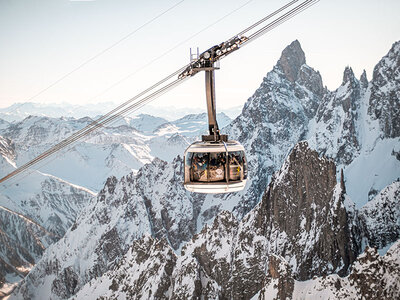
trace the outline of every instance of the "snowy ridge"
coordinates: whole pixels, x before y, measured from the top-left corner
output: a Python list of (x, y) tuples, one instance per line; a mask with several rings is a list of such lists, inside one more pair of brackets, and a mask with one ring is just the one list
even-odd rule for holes
[[(103, 186), (107, 177), (112, 176), (121, 177), (132, 172), (136, 172), (145, 164), (149, 163), (156, 157), (169, 161), (173, 160), (178, 153), (182, 153), (191, 142), (199, 138), (200, 134), (207, 130), (207, 114), (191, 115), (170, 123), (164, 119), (142, 114), (131, 118), (128, 117), (92, 133), (82, 141), (57, 154), (55, 160), (50, 160), (37, 165), (42, 172), (53, 175), (75, 184), (80, 185), (98, 192)], [(30, 116), (19, 122), (14, 122), (1, 131), (8, 140), (12, 141), (15, 149), (15, 159), (16, 165), (21, 165), (34, 158), (69, 136), (73, 133), (91, 123), (92, 119), (87, 117), (79, 119), (69, 118), (56, 118)], [(231, 120), (221, 112), (218, 117), (223, 126)]]
[(383, 57), (379, 63), (375, 66), (371, 83), (371, 96), (369, 100), (369, 105), (368, 112), (373, 120), (378, 120), (382, 136), (386, 138), (396, 138), (400, 137), (400, 104), (399, 100), (400, 96), (399, 91), (400, 78), (399, 74), (400, 64), (400, 41), (398, 41), (393, 44), (387, 55)]
[(106, 103), (98, 103), (95, 105), (92, 104), (83, 106), (64, 103), (60, 104), (44, 104), (29, 102), (24, 103), (18, 103), (14, 104), (9, 107), (0, 109), (0, 118), (1, 118), (9, 122), (21, 121), (29, 116), (48, 117), (54, 118), (67, 117), (81, 118), (84, 117), (93, 117), (101, 115), (115, 107), (115, 104), (110, 102)]

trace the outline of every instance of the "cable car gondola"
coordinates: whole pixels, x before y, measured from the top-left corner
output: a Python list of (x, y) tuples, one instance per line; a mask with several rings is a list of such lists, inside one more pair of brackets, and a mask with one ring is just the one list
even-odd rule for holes
[(184, 186), (188, 191), (200, 193), (221, 193), (236, 192), (244, 189), (247, 181), (247, 162), (245, 156), (244, 148), (238, 141), (228, 140), (227, 135), (221, 135), (218, 126), (216, 118), (214, 70), (219, 68), (216, 62), (218, 56), (220, 56), (221, 48), (225, 45), (217, 45), (201, 54), (192, 65), (182, 73), (193, 75), (200, 71), (205, 70), (206, 94), (209, 129), (209, 135), (202, 135), (202, 141), (198, 141), (190, 145), (186, 150), (184, 154)]
[(243, 146), (239, 143), (235, 141), (229, 141), (225, 143), (203, 142), (198, 141), (189, 146), (185, 152), (185, 180), (184, 185), (186, 189), (192, 192), (207, 193), (223, 193), (240, 191), (245, 187), (247, 179), (247, 165)]

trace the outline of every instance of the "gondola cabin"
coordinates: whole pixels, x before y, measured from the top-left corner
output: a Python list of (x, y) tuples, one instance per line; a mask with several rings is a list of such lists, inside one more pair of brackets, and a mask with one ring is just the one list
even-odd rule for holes
[(219, 142), (208, 142), (200, 141), (194, 143), (187, 148), (184, 154), (184, 186), (188, 191), (202, 193), (221, 193), (236, 192), (244, 189), (247, 181), (247, 164), (243, 146), (239, 143), (235, 141)]

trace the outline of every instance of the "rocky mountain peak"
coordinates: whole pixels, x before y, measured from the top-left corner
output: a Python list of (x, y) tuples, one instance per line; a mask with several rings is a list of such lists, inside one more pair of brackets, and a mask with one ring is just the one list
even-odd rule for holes
[(347, 66), (344, 71), (343, 76), (342, 86), (343, 85), (344, 85), (348, 82), (349, 82), (353, 83), (356, 79), (353, 71), (351, 67)]
[(280, 58), (277, 64), (278, 67), (282, 70), (285, 75), (291, 82), (295, 82), (298, 78), (298, 74), (302, 65), (306, 63), (305, 55), (298, 40), (295, 40), (283, 50)]

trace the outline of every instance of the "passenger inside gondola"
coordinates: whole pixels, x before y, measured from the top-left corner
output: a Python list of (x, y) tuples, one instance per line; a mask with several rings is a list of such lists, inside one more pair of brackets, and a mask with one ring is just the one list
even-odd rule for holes
[(229, 179), (232, 180), (243, 180), (244, 176), (243, 169), (243, 156), (241, 152), (237, 151), (233, 152), (229, 152)]
[(247, 178), (247, 172), (244, 155), (243, 151), (234, 151), (228, 153), (228, 165), (226, 159), (226, 153), (221, 152), (199, 153), (188, 154), (188, 165), (190, 165), (190, 177), (192, 182), (219, 182), (240, 181)]
[(206, 182), (208, 181), (207, 167), (208, 163), (208, 158), (209, 154), (207, 153), (194, 153), (192, 160), (192, 167), (193, 181)]
[(225, 153), (210, 153), (210, 167), (209, 165), (210, 171), (210, 181), (213, 182), (220, 181), (224, 181), (225, 179)]

